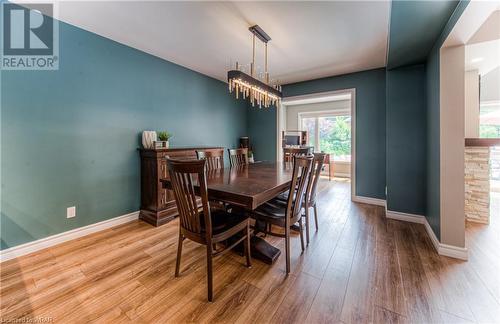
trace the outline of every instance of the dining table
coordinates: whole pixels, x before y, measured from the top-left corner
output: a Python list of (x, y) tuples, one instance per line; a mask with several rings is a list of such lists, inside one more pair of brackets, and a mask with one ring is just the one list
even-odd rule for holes
[[(222, 202), (232, 206), (239, 206), (247, 211), (251, 211), (289, 189), (292, 180), (293, 164), (290, 162), (259, 162), (250, 164), (230, 167), (212, 170), (207, 171), (207, 190), (209, 200)], [(255, 235), (251, 239), (251, 247), (252, 257), (260, 260), (266, 263), (271, 264), (275, 262), (281, 253), (279, 249), (273, 246), (263, 239)], [(172, 189), (169, 177), (160, 179), (164, 189)], [(198, 184), (194, 181), (195, 190), (199, 190)]]

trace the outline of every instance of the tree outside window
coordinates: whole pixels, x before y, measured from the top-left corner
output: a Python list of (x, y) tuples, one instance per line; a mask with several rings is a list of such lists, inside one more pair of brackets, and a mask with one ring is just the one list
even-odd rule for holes
[(312, 117), (302, 118), (302, 130), (308, 131), (309, 137), (309, 145), (314, 146), (315, 150), (331, 154), (334, 156), (334, 160), (341, 161), (350, 161), (351, 153), (351, 116), (319, 116), (317, 117)]
[(319, 117), (319, 124), (320, 151), (327, 153), (333, 154), (335, 160), (343, 160), (350, 161), (351, 147), (351, 116), (333, 116), (331, 117)]

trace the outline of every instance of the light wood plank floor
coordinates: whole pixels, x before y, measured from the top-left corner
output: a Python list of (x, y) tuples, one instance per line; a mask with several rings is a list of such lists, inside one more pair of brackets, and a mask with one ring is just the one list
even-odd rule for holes
[[(181, 278), (174, 278), (174, 272), (178, 221), (174, 221), (162, 227), (154, 228), (142, 222), (134, 222), (1, 264), (1, 321), (25, 317), (57, 323), (100, 322), (124, 322), (155, 323), (169, 322), (314, 323), (402, 322), (425, 323), (500, 322), (500, 233), (497, 218), (490, 226), (468, 225), (467, 238), (470, 249), (470, 262), (465, 262), (438, 256), (434, 251), (423, 226), (385, 219), (383, 208), (349, 202), (349, 183), (320, 181), (320, 230), (312, 233), (311, 242), (302, 255), (298, 235), (294, 237), (292, 247), (292, 274), (286, 277), (284, 271), (284, 256), (272, 267), (255, 260), (251, 269), (244, 268), (244, 258), (234, 254), (226, 254), (214, 262), (215, 302), (206, 302), (205, 249), (191, 242), (185, 242)], [(282, 238), (268, 238), (277, 246), (284, 248)]]

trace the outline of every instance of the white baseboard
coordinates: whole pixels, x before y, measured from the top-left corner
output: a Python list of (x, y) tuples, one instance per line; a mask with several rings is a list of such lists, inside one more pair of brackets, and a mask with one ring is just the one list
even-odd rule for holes
[(16, 246), (0, 251), (0, 262), (8, 260), (29, 254), (55, 245), (78, 238), (116, 226), (138, 219), (139, 211), (138, 211), (93, 224), (71, 230), (34, 241)]
[(335, 177), (344, 178), (351, 178), (351, 177), (350, 173), (346, 173), (334, 172), (333, 176)]
[(368, 204), (380, 206), (385, 207), (386, 203), (386, 201), (382, 199), (372, 198), (368, 197), (358, 196), (353, 195), (350, 199), (354, 202)]
[(441, 255), (463, 260), (468, 260), (468, 252), (467, 248), (454, 246), (440, 243), (425, 216), (421, 215), (410, 214), (392, 211), (386, 210), (386, 217), (392, 219), (414, 223), (423, 224), (430, 239), (435, 249), (439, 255)]
[(440, 243), (440, 245), (438, 253), (441, 255), (466, 261), (468, 260), (468, 249), (464, 247), (459, 247)]
[(426, 220), (425, 216), (398, 212), (386, 210), (386, 217), (392, 219), (398, 220), (415, 223), (423, 224), (427, 221)]
[(426, 219), (424, 223), (423, 223), (427, 233), (435, 249), (438, 253), (439, 255), (440, 244), (441, 244), (438, 239), (431, 227), (427, 220)]

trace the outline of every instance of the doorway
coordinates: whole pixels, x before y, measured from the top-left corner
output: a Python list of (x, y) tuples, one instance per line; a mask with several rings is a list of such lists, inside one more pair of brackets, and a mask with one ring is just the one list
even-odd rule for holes
[(355, 89), (347, 89), (345, 90), (333, 91), (314, 94), (290, 97), (284, 98), (278, 113), (278, 139), (277, 144), (278, 160), (283, 160), (283, 149), (282, 136), (283, 132), (307, 132), (307, 141), (306, 145), (311, 147), (313, 151), (327, 153), (329, 160), (322, 173), (323, 179), (346, 183), (350, 183), (351, 199), (354, 200), (355, 194), (355, 112)]

